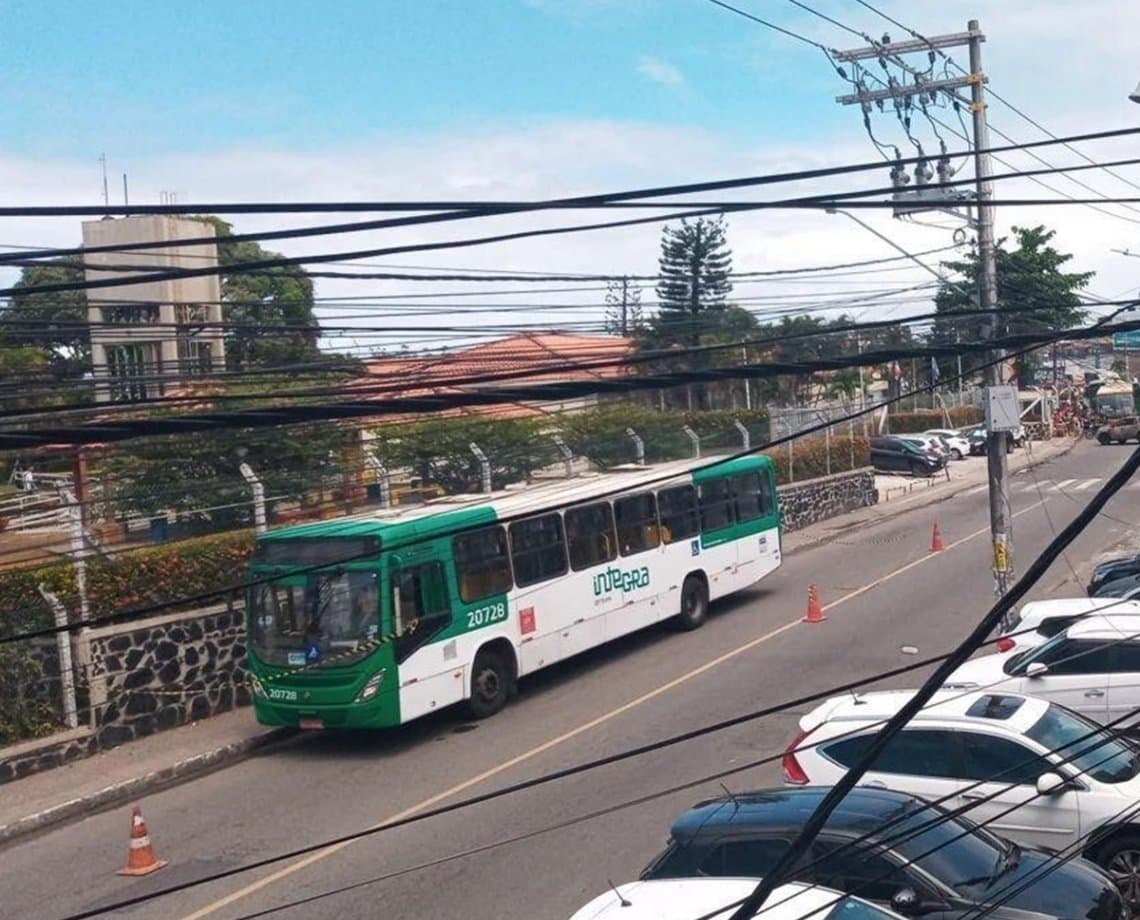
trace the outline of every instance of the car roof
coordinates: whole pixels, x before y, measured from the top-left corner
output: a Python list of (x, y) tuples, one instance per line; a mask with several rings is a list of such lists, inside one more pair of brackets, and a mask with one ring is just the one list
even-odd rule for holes
[[(1109, 638), (1117, 640), (1126, 639), (1136, 636), (1136, 640), (1140, 642), (1140, 630), (1133, 616), (1126, 614), (1096, 614), (1082, 619), (1068, 627), (1065, 633), (1070, 638)], [(1103, 596), (1100, 600), (1112, 600)], [(1136, 581), (1140, 582), (1139, 576)]]
[[(595, 898), (572, 916), (571, 920), (607, 920), (614, 917), (623, 920), (690, 920), (705, 916), (721, 905), (726, 909), (715, 915), (716, 920), (727, 920), (739, 902), (755, 889), (759, 879), (729, 878), (722, 877), (648, 880), (617, 885), (617, 892), (608, 891)], [(776, 888), (762, 909), (765, 920), (823, 920), (827, 915), (827, 909), (846, 896), (831, 889), (797, 883), (787, 883)]]
[[(726, 828), (796, 832), (802, 827), (832, 787), (783, 787), (732, 794), (698, 803), (678, 817), (671, 827), (671, 838), (682, 845), (704, 835), (721, 835)], [(921, 797), (893, 790), (860, 786), (848, 793), (827, 820), (827, 830), (869, 835), (890, 819), (906, 813), (933, 807)]]
[(1029, 602), (1022, 606), (1017, 631), (1029, 628), (1036, 623), (1050, 617), (1086, 614), (1095, 615), (1098, 610), (1110, 610), (1113, 615), (1134, 615), (1140, 612), (1140, 603), (1133, 601), (1122, 601), (1112, 598), (1095, 598), (1085, 597), (1053, 599)]
[[(1011, 732), (1022, 733), (1038, 721), (1048, 707), (1048, 701), (1022, 694), (987, 691), (964, 692), (950, 689), (937, 691), (925, 707), (910, 720), (910, 725), (949, 724), (958, 727), (986, 725), (1004, 727)], [(805, 731), (814, 730), (825, 724), (834, 726), (836, 734), (852, 731), (857, 727), (884, 722), (896, 714), (914, 695), (914, 690), (886, 691), (830, 698), (801, 719), (800, 725)], [(1014, 713), (1009, 714), (1009, 703), (1019, 702)], [(986, 716), (986, 711), (999, 711), (1001, 716)], [(998, 707), (1003, 700), (1007, 705)]]

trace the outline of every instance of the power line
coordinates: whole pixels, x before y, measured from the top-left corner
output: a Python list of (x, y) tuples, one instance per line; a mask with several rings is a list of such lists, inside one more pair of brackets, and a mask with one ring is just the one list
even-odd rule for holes
[[(589, 205), (593, 208), (690, 208), (695, 210), (632, 222), (637, 223), (655, 222), (701, 215), (752, 211), (783, 207), (811, 208), (815, 202), (826, 201), (831, 208), (839, 201), (850, 201), (850, 207), (883, 206), (882, 202), (857, 202), (852, 200), (896, 191), (894, 186), (765, 202), (664, 202), (640, 202), (620, 201)], [(100, 273), (114, 272), (135, 273), (128, 283), (134, 284), (174, 278), (229, 274), (261, 274), (290, 266), (360, 257), (352, 253), (337, 253), (331, 256), (284, 257), (280, 256), (253, 261), (211, 265), (199, 268), (183, 268), (160, 270), (153, 265), (71, 263), (75, 268)], [(31, 295), (59, 291), (116, 286), (116, 279), (102, 279), (8, 288), (0, 291), (0, 295)], [(1140, 158), (1125, 158), (1103, 164), (1063, 167), (1055, 167), (1038, 157), (1047, 168), (1039, 170), (1021, 170), (990, 177), (996, 181), (1086, 170), (1106, 165), (1136, 165)], [(508, 239), (625, 226), (631, 222), (621, 221), (574, 227), (550, 228), (502, 237)], [(197, 241), (192, 239), (188, 241), (170, 240), (70, 250), (71, 253), (90, 253), (108, 249), (119, 252), (129, 247), (165, 249)], [(9, 253), (0, 258), (15, 266), (31, 267), (40, 264)], [(322, 232), (344, 232), (361, 229), (375, 229), (379, 222), (373, 222), (366, 226), (337, 225), (337, 229), (319, 228)], [(947, 188), (972, 184), (972, 179), (941, 181), (939, 187)], [(1026, 200), (997, 202), (1001, 204), (1061, 204), (1056, 202)], [(276, 232), (291, 236), (316, 235), (308, 229)], [(452, 241), (447, 244), (421, 244), (419, 249), (444, 248), (455, 245), (462, 241)], [(518, 205), (514, 211), (545, 209), (543, 205)], [(365, 251), (367, 255), (378, 255), (407, 249)], [(1087, 203), (1072, 198), (1066, 195), (1073, 203)], [(500, 241), (499, 236), (482, 242)], [(383, 226), (404, 226), (390, 222)], [(747, 182), (754, 180), (725, 180)]]
[[(15, 449), (42, 445), (102, 443), (152, 435), (201, 431), (223, 428), (262, 428), (284, 423), (431, 412), (439, 409), (561, 399), (584, 395), (620, 394), (729, 379), (768, 379), (784, 375), (836, 370), (887, 362), (901, 355), (910, 358), (934, 358), (984, 352), (994, 347), (1024, 347), (1029, 351), (1055, 340), (1096, 338), (1108, 334), (1140, 329), (1140, 320), (1065, 330), (1059, 333), (1021, 332), (989, 341), (926, 346), (904, 350), (870, 352), (812, 360), (739, 365), (733, 367), (671, 371), (633, 377), (554, 383), (518, 384), (429, 395), (347, 400), (333, 402), (279, 405), (162, 417), (117, 419), (71, 427), (38, 428), (26, 431), (0, 430), (0, 448)], [(740, 346), (736, 343), (691, 349), (690, 353), (722, 351)], [(533, 374), (531, 370), (495, 376), (504, 381)], [(368, 395), (368, 389), (362, 388), (353, 395)], [(668, 360), (665, 355), (644, 360)], [(637, 358), (619, 363), (637, 363)]]

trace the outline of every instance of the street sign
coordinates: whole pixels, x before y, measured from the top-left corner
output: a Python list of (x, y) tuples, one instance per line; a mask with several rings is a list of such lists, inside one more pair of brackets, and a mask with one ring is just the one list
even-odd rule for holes
[(1133, 330), (1128, 332), (1116, 333), (1113, 334), (1113, 348), (1121, 350), (1140, 350), (1140, 330)]

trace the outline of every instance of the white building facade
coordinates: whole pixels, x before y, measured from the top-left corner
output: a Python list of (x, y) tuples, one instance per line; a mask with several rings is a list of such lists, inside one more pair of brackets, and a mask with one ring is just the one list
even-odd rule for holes
[[(220, 278), (217, 274), (140, 283), (126, 282), (131, 276), (168, 270), (217, 267), (217, 243), (208, 243), (130, 251), (91, 252), (84, 255), (86, 281), (123, 278), (124, 284), (87, 290), (87, 298), (97, 402), (130, 402), (173, 394), (195, 379), (225, 368)], [(206, 222), (161, 215), (87, 221), (83, 225), (84, 248), (216, 236), (213, 226)]]

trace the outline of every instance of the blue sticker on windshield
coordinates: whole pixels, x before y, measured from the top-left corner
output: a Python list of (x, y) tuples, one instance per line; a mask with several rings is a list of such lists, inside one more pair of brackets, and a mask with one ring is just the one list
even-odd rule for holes
[(319, 661), (321, 656), (321, 651), (319, 645), (316, 643), (310, 643), (306, 649), (305, 656), (306, 661), (311, 663)]
[(290, 666), (303, 666), (306, 662), (306, 655), (304, 652), (296, 651), (290, 651), (287, 656), (287, 664)]

